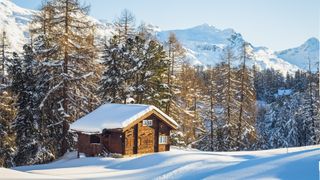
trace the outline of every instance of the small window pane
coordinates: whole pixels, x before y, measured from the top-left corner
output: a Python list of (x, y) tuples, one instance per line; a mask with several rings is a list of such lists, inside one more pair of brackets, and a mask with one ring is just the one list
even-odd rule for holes
[(165, 136), (161, 135), (160, 137), (159, 135), (159, 144), (167, 144), (168, 141), (167, 136)]
[(96, 135), (90, 135), (90, 143), (100, 143), (100, 137)]
[(143, 120), (143, 126), (152, 126), (153, 122), (153, 120)]

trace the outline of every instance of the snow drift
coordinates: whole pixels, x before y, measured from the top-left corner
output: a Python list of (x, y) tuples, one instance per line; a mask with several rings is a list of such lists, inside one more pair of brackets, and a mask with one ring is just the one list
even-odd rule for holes
[[(180, 149), (174, 148), (170, 152), (166, 152), (150, 154), (138, 157), (114, 159), (110, 158), (101, 158), (97, 157), (74, 159), (68, 157), (49, 164), (19, 167), (14, 169), (25, 173), (17, 172), (17, 177), (22, 178), (33, 178), (33, 176), (44, 176), (60, 178), (81, 179), (291, 179), (302, 179), (315, 180), (319, 179), (320, 145), (305, 147), (259, 151), (235, 152), (205, 152), (192, 149)], [(8, 171), (12, 172), (14, 170), (0, 169), (0, 179), (10, 177), (2, 175)]]

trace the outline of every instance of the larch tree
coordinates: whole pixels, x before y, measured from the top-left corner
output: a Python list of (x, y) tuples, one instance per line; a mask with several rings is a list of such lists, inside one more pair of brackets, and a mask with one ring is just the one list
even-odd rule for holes
[(99, 101), (94, 92), (97, 87), (97, 81), (100, 75), (95, 71), (99, 65), (94, 59), (96, 56), (96, 51), (94, 39), (94, 31), (95, 27), (93, 23), (87, 18), (89, 7), (82, 7), (77, 0), (50, 0), (42, 8), (39, 16), (34, 17), (34, 23), (38, 25), (32, 30), (35, 37), (34, 48), (36, 53), (36, 57), (42, 62), (42, 66), (47, 69), (49, 73), (46, 77), (49, 82), (42, 82), (50, 88), (44, 97), (40, 105), (42, 109), (50, 118), (52, 131), (57, 133), (55, 142), (60, 145), (57, 146), (58, 156), (64, 154), (71, 143), (68, 131), (68, 124), (92, 110)]
[[(170, 34), (166, 43), (165, 44), (167, 49), (168, 55), (169, 60), (170, 64), (168, 67), (167, 76), (167, 83), (169, 87), (171, 95), (174, 96), (173, 91), (174, 93), (174, 83), (175, 81), (173, 80), (174, 76), (174, 72), (179, 63), (180, 63), (180, 65), (184, 63), (182, 62), (177, 62), (178, 58), (180, 60), (182, 60), (185, 54), (185, 50), (183, 48), (181, 44), (174, 33), (170, 33)], [(167, 103), (165, 112), (169, 115), (171, 110), (170, 110), (173, 98), (173, 97), (170, 97), (169, 101)]]
[(181, 126), (180, 132), (181, 131), (183, 135), (182, 140), (187, 145), (191, 144), (198, 140), (198, 133), (202, 132), (203, 128), (202, 120), (199, 115), (199, 111), (197, 109), (197, 100), (199, 93), (201, 84), (200, 79), (197, 75), (195, 68), (187, 64), (183, 64), (181, 70), (178, 74), (176, 80), (176, 86), (174, 98), (172, 102), (172, 107), (175, 111), (170, 115), (176, 119)]
[(245, 41), (242, 48), (242, 57), (241, 55), (242, 61), (240, 70), (238, 72), (240, 90), (237, 93), (238, 107), (239, 105), (238, 113), (238, 117), (236, 133), (236, 140), (237, 146), (235, 147), (239, 150), (249, 148), (252, 143), (256, 138), (255, 128), (256, 112), (255, 108), (256, 106), (256, 96), (254, 87), (253, 83), (253, 79), (252, 75), (250, 71), (247, 67), (246, 62), (248, 59), (248, 45)]
[(135, 17), (128, 9), (124, 9), (121, 13), (119, 17), (115, 19), (114, 25), (116, 33), (115, 34), (118, 38), (118, 43), (124, 43), (126, 42), (128, 38), (133, 38), (136, 33), (135, 32)]
[(7, 38), (6, 31), (4, 30), (2, 30), (0, 36), (0, 57), (1, 61), (0, 68), (0, 83), (5, 84), (7, 80), (7, 78), (5, 74), (7, 69), (6, 68), (7, 63), (8, 59), (8, 55), (9, 43)]
[(237, 123), (236, 116), (237, 106), (236, 93), (238, 88), (237, 85), (237, 78), (232, 62), (235, 58), (231, 49), (228, 47), (225, 52), (224, 59), (226, 63), (222, 63), (219, 74), (217, 76), (219, 77), (218, 82), (218, 89), (221, 88), (220, 94), (219, 95), (219, 99), (218, 103), (215, 108), (219, 109), (220, 108), (224, 109), (222, 122), (220, 122), (218, 127), (221, 128), (222, 133), (218, 137), (219, 141), (223, 141), (223, 145), (222, 149), (226, 150), (231, 149), (235, 146), (235, 138), (234, 134), (236, 126), (236, 121)]

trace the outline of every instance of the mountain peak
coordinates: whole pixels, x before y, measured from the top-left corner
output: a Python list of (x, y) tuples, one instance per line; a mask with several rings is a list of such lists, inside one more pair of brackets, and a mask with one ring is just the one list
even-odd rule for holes
[[(308, 59), (311, 59), (312, 62), (310, 63), (314, 64), (318, 61), (319, 57), (319, 41), (317, 38), (313, 37), (311, 38), (310, 38), (301, 45), (297, 47), (278, 52), (277, 51), (278, 56), (287, 61), (300, 67), (300, 68), (307, 69), (308, 67)], [(315, 66), (314, 65), (312, 70), (315, 71), (317, 67)]]
[(207, 24), (209, 23), (204, 23), (202, 24), (201, 24), (195, 27), (211, 28), (216, 28), (214, 26)]
[(313, 37), (309, 38), (304, 44), (304, 45), (308, 45), (317, 46), (319, 47), (319, 40), (317, 38)]
[(211, 30), (215, 31), (219, 31), (218, 30), (215, 26), (211, 25), (207, 24), (209, 23), (203, 23), (205, 24), (201, 24), (197, 26), (191, 28), (191, 29), (200, 30), (213, 31)]

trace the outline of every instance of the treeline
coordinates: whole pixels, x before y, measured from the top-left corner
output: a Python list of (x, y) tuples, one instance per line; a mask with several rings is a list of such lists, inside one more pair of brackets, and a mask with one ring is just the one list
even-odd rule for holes
[[(238, 68), (231, 70), (229, 75), (220, 67), (229, 67), (224, 63), (206, 72), (212, 72), (216, 71), (215, 79), (207, 82), (207, 84), (214, 83), (212, 90), (202, 92), (208, 92), (207, 98), (199, 102), (205, 104), (210, 108), (204, 109), (204, 122), (206, 122), (207, 130), (202, 139), (196, 143), (196, 147), (203, 150), (215, 151), (236, 150), (249, 150), (291, 147), (320, 144), (320, 109), (319, 86), (319, 74), (310, 70), (305, 72), (301, 71), (297, 71), (293, 76), (289, 74), (285, 77), (280, 73), (272, 69), (268, 69), (260, 71), (254, 67), (248, 70), (253, 75), (251, 85), (256, 101), (253, 98), (247, 105), (252, 118), (248, 117), (244, 118), (245, 124), (251, 126), (237, 128), (248, 134), (243, 134), (239, 136), (238, 132), (233, 138), (230, 130), (232, 126), (237, 127), (237, 123), (227, 124), (229, 122), (240, 122), (238, 117), (237, 121), (228, 120), (228, 117), (236, 117), (240, 115), (239, 101), (231, 102), (228, 107), (229, 99), (240, 97), (236, 94), (240, 91), (239, 81)], [(216, 97), (212, 100), (210, 96), (212, 91), (218, 91), (213, 93)], [(249, 99), (252, 93), (248, 93), (244, 96)], [(208, 75), (204, 76), (203, 80), (210, 79)], [(243, 136), (245, 141), (237, 142)], [(232, 148), (230, 141), (237, 145)], [(236, 92), (230, 97), (228, 92)], [(228, 82), (228, 77), (234, 78)], [(223, 77), (221, 81), (218, 76)], [(222, 99), (218, 98), (222, 95)]]
[[(190, 66), (185, 60), (185, 51), (174, 34), (170, 34), (166, 42), (159, 42), (151, 28), (145, 25), (135, 26), (135, 16), (125, 9), (113, 24), (114, 33), (112, 37), (104, 41), (95, 38), (95, 25), (87, 17), (89, 8), (81, 6), (76, 0), (51, 0), (46, 2), (31, 23), (30, 40), (23, 48), (23, 54), (7, 52), (10, 48), (7, 42), (5, 33), (2, 33), (0, 47), (1, 52), (0, 95), (0, 166), (8, 167), (49, 162), (61, 156), (69, 150), (74, 150), (74, 142), (75, 134), (69, 131), (69, 124), (92, 111), (102, 103), (134, 103), (151, 104), (160, 108), (179, 123), (180, 129), (172, 134), (172, 143), (181, 146), (192, 146), (203, 150), (216, 151), (260, 149), (314, 144), (319, 142), (319, 98), (316, 73), (298, 71), (295, 76), (284, 77), (278, 72), (271, 70), (260, 71), (247, 65), (250, 58), (247, 42), (242, 44), (240, 56), (234, 56), (232, 48), (225, 48), (224, 63), (208, 68)], [(285, 96), (275, 96), (281, 88), (291, 89), (292, 93)]]

